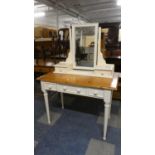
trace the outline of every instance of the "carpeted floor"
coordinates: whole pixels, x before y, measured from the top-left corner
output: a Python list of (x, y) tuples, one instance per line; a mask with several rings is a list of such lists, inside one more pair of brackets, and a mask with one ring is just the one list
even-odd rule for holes
[(44, 104), (44, 100), (43, 95), (40, 89), (40, 85), (39, 81), (35, 81), (34, 110), (34, 149), (35, 155), (121, 155), (121, 106), (120, 101), (113, 101), (111, 113), (111, 118), (109, 122), (108, 130), (107, 135), (107, 140), (105, 141), (102, 140), (102, 136), (103, 126), (102, 127), (103, 117), (104, 105), (102, 100), (65, 94), (64, 99), (65, 109), (61, 109), (60, 98), (60, 94), (56, 93), (49, 92), (49, 98), (52, 121), (51, 125), (48, 125), (47, 122)]

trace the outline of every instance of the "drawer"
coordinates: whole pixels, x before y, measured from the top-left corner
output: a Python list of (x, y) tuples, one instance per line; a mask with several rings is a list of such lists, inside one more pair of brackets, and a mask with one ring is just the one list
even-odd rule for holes
[(87, 88), (76, 87), (72, 86), (61, 85), (57, 85), (57, 90), (61, 92), (74, 94), (79, 95), (87, 95)]
[(44, 89), (49, 90), (55, 90), (53, 91), (57, 90), (56, 84), (52, 83), (45, 82), (43, 83)]
[(34, 68), (34, 72), (38, 72), (47, 73), (51, 71), (53, 69), (51, 67), (47, 67), (35, 66)]
[(89, 88), (88, 91), (88, 95), (94, 97), (99, 98), (103, 98), (104, 96), (104, 90), (94, 89)]

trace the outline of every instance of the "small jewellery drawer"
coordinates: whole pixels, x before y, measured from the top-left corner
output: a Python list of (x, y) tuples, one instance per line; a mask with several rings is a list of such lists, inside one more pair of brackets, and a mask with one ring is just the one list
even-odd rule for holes
[(92, 88), (88, 89), (88, 95), (94, 97), (99, 98), (97, 97), (102, 98), (104, 97), (104, 90), (94, 89), (90, 89)]
[(45, 89), (48, 90), (57, 90), (56, 84), (52, 83), (44, 82), (43, 84)]
[(77, 94), (78, 96), (78, 94), (81, 95), (86, 95), (87, 93), (87, 89), (85, 88), (71, 86), (61, 85), (57, 85), (57, 90), (65, 93)]

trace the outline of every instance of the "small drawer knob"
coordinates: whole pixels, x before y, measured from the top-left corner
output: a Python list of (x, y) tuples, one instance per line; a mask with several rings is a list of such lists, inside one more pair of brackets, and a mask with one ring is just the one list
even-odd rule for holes
[(77, 93), (80, 93), (80, 90), (77, 90)]

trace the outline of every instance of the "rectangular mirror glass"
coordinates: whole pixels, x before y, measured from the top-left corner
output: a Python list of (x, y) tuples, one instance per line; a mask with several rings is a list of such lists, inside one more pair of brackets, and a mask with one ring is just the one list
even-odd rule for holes
[(81, 66), (82, 67), (94, 67), (95, 55), (95, 26), (86, 26), (84, 27), (75, 27), (75, 65), (79, 67)]

